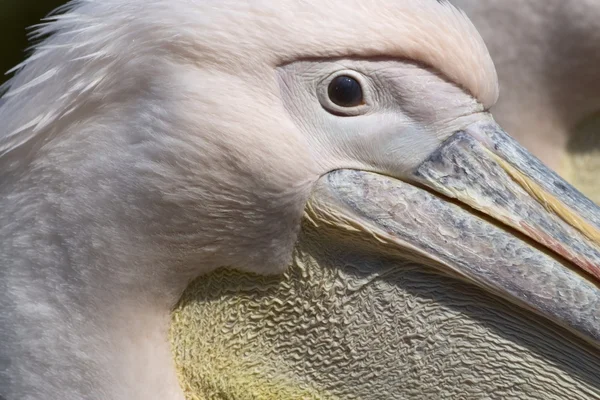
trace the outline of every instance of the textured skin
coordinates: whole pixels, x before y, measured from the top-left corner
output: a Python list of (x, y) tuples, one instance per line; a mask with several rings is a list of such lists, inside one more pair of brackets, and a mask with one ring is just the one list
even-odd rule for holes
[(439, 275), (424, 267), (396, 260), (370, 256), (359, 249), (362, 245), (343, 244), (305, 227), (294, 255), (294, 264), (283, 278), (266, 278), (224, 270), (216, 272), (190, 286), (173, 316), (172, 343), (182, 382), (188, 399), (303, 399), (307, 398), (382, 399), (600, 399), (600, 357), (570, 334), (547, 324), (535, 316), (467, 284)]
[[(361, 193), (353, 183), (353, 192), (345, 195), (342, 187), (334, 192), (351, 203), (368, 196), (359, 208), (374, 225), (362, 224), (358, 216), (344, 222), (324, 208), (338, 203), (322, 194), (322, 188), (336, 188), (332, 183), (318, 188), (310, 204), (290, 268), (283, 277), (263, 277), (222, 269), (198, 280), (188, 288), (172, 317), (171, 341), (180, 378), (188, 399), (487, 399), (600, 399), (600, 351), (555, 324), (474, 286), (441, 274), (428, 266), (405, 261), (416, 253), (401, 253), (384, 238), (386, 232), (417, 249), (420, 238), (410, 237), (418, 224), (432, 259), (466, 259), (468, 264), (490, 272), (482, 281), (485, 287), (511, 287), (518, 292), (511, 297), (524, 299), (542, 307), (538, 309), (581, 332), (595, 338), (598, 325), (595, 288), (565, 269), (552, 272), (550, 258), (497, 227), (441, 201), (425, 191), (397, 181), (386, 188), (384, 177), (371, 174), (376, 190)], [(339, 178), (342, 183), (369, 174), (340, 170), (323, 180)], [(469, 276), (485, 273), (461, 267), (461, 271)], [(490, 237), (490, 243), (474, 240), (476, 236)], [(507, 262), (497, 255), (497, 251), (505, 251)], [(434, 218), (435, 214), (445, 215), (444, 220)], [(343, 211), (341, 219), (353, 214)], [(488, 259), (501, 260), (493, 266)], [(464, 235), (454, 230), (464, 227)], [(506, 275), (510, 284), (501, 283)], [(448, 242), (440, 251), (438, 244)]]

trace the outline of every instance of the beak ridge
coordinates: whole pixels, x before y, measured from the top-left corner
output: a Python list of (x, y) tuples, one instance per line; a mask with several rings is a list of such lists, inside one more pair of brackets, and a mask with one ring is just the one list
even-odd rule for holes
[[(563, 257), (600, 281), (600, 230), (571, 207), (572, 200), (582, 196), (573, 188), (529, 155), (526, 161), (507, 158), (507, 154), (519, 154), (523, 159), (523, 153), (497, 125), (493, 136), (480, 139), (490, 128), (488, 123), (485, 131), (478, 125), (455, 134), (414, 171), (412, 178), (417, 182), (444, 195), (457, 200), (466, 205), (523, 234), (558, 255)], [(580, 203), (578, 208), (587, 210), (586, 215), (593, 214), (592, 209), (597, 207)], [(561, 187), (563, 193), (557, 194), (546, 188)], [(505, 151), (509, 144), (513, 146), (512, 151)], [(506, 149), (499, 153), (500, 144)], [(536, 166), (533, 174), (531, 166)]]

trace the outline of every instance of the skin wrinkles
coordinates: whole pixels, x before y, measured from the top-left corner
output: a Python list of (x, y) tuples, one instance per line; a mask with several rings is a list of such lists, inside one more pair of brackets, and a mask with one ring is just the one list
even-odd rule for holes
[[(230, 270), (219, 271), (190, 285), (175, 313), (171, 335), (175, 349), (183, 349), (181, 340), (194, 341), (202, 348), (203, 364), (179, 351), (175, 355), (182, 378), (192, 392), (210, 397), (211, 387), (207, 382), (219, 382), (235, 399), (282, 397), (293, 399), (381, 399), (394, 392), (396, 398), (425, 399), (437, 397), (472, 399), (493, 398), (554, 399), (600, 399), (600, 385), (597, 378), (598, 362), (595, 351), (586, 344), (528, 312), (520, 310), (482, 290), (419, 265), (383, 256), (361, 240), (348, 242), (348, 238), (332, 237), (324, 241), (321, 233), (305, 226), (299, 240), (293, 263), (283, 279), (246, 276)], [(239, 340), (246, 332), (253, 337), (253, 341)], [(310, 320), (303, 317), (303, 309), (311, 309)], [(354, 348), (353, 356), (348, 356), (346, 346)], [(207, 325), (200, 322), (207, 319), (215, 322)], [(253, 365), (251, 374), (244, 364)], [(557, 334), (547, 336), (549, 329)]]

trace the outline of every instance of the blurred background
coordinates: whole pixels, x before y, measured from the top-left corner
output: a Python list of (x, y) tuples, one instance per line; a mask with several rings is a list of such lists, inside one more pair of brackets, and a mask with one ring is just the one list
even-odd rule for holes
[(25, 58), (25, 50), (29, 45), (27, 38), (28, 27), (36, 24), (49, 13), (57, 7), (67, 2), (64, 0), (0, 0), (0, 34), (2, 38), (0, 44), (0, 83), (3, 83), (8, 77), (4, 73)]

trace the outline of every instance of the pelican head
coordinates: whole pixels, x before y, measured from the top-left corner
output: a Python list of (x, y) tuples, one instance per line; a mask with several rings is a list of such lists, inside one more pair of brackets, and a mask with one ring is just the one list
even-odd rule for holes
[(465, 15), (443, 0), (244, 1), (132, 0), (78, 0), (37, 29), (44, 38), (7, 86), (0, 111), (1, 269), (5, 288), (0, 295), (0, 361), (8, 360), (0, 384), (8, 399), (70, 399), (91, 397), (111, 399), (182, 399), (166, 335), (170, 312), (191, 280), (223, 266), (264, 275), (282, 274), (290, 264), (303, 219), (326, 235), (337, 231), (391, 257), (404, 257), (476, 284), (566, 328), (595, 345), (599, 341), (600, 215), (597, 208), (513, 141), (487, 112), (499, 96), (496, 74), (485, 45)]

